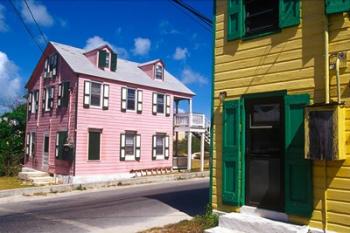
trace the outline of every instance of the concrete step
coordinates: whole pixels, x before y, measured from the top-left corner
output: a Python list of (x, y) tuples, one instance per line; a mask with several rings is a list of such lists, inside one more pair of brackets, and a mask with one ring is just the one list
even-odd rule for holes
[(32, 172), (37, 171), (31, 168), (26, 167), (22, 167), (21, 171), (24, 172)]
[(238, 213), (229, 213), (219, 217), (219, 227), (227, 229), (233, 231), (237, 231), (247, 233), (257, 233), (255, 232), (264, 233), (281, 233), (279, 232), (288, 233), (307, 233), (309, 229), (308, 226), (304, 226), (296, 225), (291, 224), (272, 220), (256, 216), (246, 214)]
[(45, 172), (37, 171), (32, 171), (28, 172), (19, 172), (18, 176), (19, 178), (24, 180), (28, 180), (33, 177), (41, 177), (48, 176), (49, 174)]
[(33, 182), (33, 185), (36, 186), (47, 186), (53, 183), (42, 181), (39, 182)]
[(240, 231), (234, 230), (232, 230), (218, 226), (213, 228), (207, 229), (203, 232), (206, 233), (245, 233)]
[(47, 182), (52, 183), (54, 182), (54, 178), (49, 176), (44, 176), (42, 177), (33, 177), (29, 179), (34, 183), (37, 182)]

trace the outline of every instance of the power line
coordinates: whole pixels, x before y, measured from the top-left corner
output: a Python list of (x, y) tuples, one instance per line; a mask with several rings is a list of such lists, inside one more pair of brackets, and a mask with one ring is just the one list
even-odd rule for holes
[(18, 10), (15, 6), (13, 2), (10, 0), (8, 0), (8, 1), (19, 18), (25, 28), (27, 32), (31, 37), (34, 42), (41, 52), (43, 52), (43, 50), (40, 46), (38, 42), (36, 41), (35, 37), (29, 28), (24, 21)]
[(207, 17), (197, 10), (190, 6), (191, 5), (186, 4), (180, 0), (171, 0), (175, 3), (184, 9), (188, 11), (195, 16), (200, 20), (206, 24), (211, 27), (213, 23), (212, 24), (212, 20)]
[(170, 3), (174, 4), (175, 7), (179, 8), (180, 11), (192, 19), (206, 30), (210, 32), (211, 32), (212, 28), (211, 26), (210, 26), (206, 23), (201, 20), (196, 16), (190, 13), (186, 10), (184, 12), (183, 7), (182, 7), (176, 3), (174, 3), (176, 2), (172, 0), (168, 0), (170, 1)]
[(39, 31), (43, 38), (46, 42), (47, 44), (48, 42), (47, 38), (46, 36), (41, 29), (34, 16), (31, 10), (27, 1), (28, 0), (24, 0), (24, 2), (31, 16)]

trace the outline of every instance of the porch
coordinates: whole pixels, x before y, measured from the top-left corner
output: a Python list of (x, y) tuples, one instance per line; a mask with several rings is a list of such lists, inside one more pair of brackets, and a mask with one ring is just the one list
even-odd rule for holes
[[(197, 137), (200, 141), (200, 171), (204, 171), (205, 144), (209, 145), (210, 141), (210, 125), (207, 118), (206, 118), (205, 114), (197, 113), (192, 113), (192, 99), (182, 99), (178, 98), (180, 99), (175, 99), (175, 113), (173, 118), (174, 120), (174, 133), (175, 137), (174, 152), (174, 161), (173, 163), (177, 168), (186, 167), (188, 171), (192, 171), (192, 165), (193, 149), (192, 147), (193, 137)], [(187, 157), (179, 157), (179, 147), (178, 149), (179, 141), (179, 134), (185, 134), (185, 137), (187, 137)], [(179, 100), (188, 100), (188, 111), (186, 112), (183, 111), (179, 112)], [(187, 161), (184, 160), (187, 159)]]

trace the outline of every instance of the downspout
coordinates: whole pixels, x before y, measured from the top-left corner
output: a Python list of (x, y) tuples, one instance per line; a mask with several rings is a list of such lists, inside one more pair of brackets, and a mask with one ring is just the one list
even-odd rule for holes
[(336, 75), (337, 89), (337, 101), (339, 105), (341, 102), (341, 97), (340, 82), (340, 76), (339, 71), (340, 61), (339, 56), (337, 56), (336, 61), (335, 67), (336, 71)]
[(324, 69), (325, 77), (325, 104), (329, 104), (330, 100), (329, 87), (330, 86), (329, 83), (329, 41), (328, 22), (328, 17), (329, 16), (325, 15), (324, 20), (324, 52), (325, 50), (324, 59), (325, 65)]
[[(329, 104), (330, 102), (330, 95), (329, 91), (330, 87), (329, 83), (329, 43), (328, 18), (327, 14), (325, 14), (324, 19), (324, 52), (325, 50), (324, 59), (325, 65), (324, 69), (325, 75), (325, 104)], [(327, 203), (327, 162), (325, 158), (324, 163), (324, 185), (323, 206), (323, 227), (323, 231), (326, 232), (327, 230), (327, 214), (328, 210)]]

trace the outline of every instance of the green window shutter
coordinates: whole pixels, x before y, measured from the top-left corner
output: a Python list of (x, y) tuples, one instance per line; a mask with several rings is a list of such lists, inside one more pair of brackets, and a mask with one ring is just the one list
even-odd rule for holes
[(63, 159), (64, 145), (67, 141), (67, 135), (68, 137), (67, 131), (62, 131), (64, 132), (59, 132), (58, 135), (58, 152), (57, 159), (63, 160), (61, 159)]
[(111, 55), (111, 71), (116, 71), (117, 67), (117, 54), (113, 53)]
[(300, 23), (300, 0), (280, 0), (279, 3), (279, 26), (280, 28), (284, 28), (299, 25)]
[(100, 50), (99, 53), (98, 67), (101, 68), (107, 67), (106, 66), (106, 62), (107, 52), (103, 50)]
[(327, 14), (340, 13), (348, 11), (350, 11), (350, 0), (325, 0), (326, 7), (325, 5), (326, 12)]
[(230, 40), (238, 39), (242, 37), (243, 33), (243, 0), (227, 0), (227, 11), (228, 9), (227, 16), (227, 39)]
[(312, 165), (311, 161), (304, 158), (304, 108), (309, 102), (309, 95), (291, 95), (289, 96), (285, 96), (284, 103), (285, 101), (285, 203), (286, 213), (289, 214), (309, 217), (311, 214), (313, 205), (312, 182)]
[(89, 141), (88, 158), (90, 160), (99, 160), (100, 158), (100, 132), (89, 132)]
[(242, 176), (241, 170), (240, 137), (240, 100), (234, 100), (225, 102), (223, 108), (223, 127), (222, 144), (223, 142), (222, 155), (222, 199), (224, 203), (231, 204), (237, 206), (241, 205), (241, 182)]

